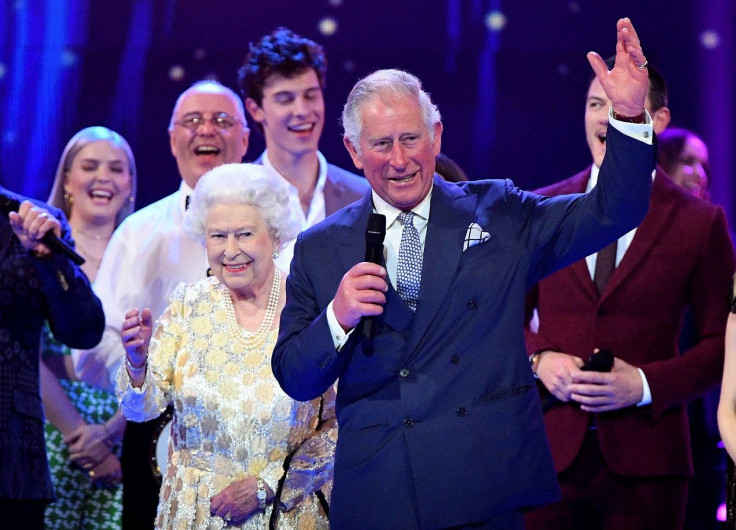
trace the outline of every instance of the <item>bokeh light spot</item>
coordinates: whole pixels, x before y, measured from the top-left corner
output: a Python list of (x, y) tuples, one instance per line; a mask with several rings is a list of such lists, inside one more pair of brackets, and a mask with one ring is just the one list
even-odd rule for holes
[(78, 61), (78, 56), (76, 52), (69, 49), (67, 49), (62, 52), (61, 60), (61, 64), (66, 67), (70, 67), (75, 65)]
[(185, 70), (182, 66), (178, 65), (173, 65), (169, 70), (169, 76), (172, 81), (180, 81), (184, 78), (185, 74)]
[(331, 36), (335, 34), (337, 30), (337, 21), (332, 17), (323, 17), (319, 22), (318, 27), (321, 34), (325, 36)]
[(485, 23), (489, 30), (496, 32), (501, 31), (505, 27), (507, 23), (507, 19), (505, 15), (500, 11), (492, 11), (487, 14), (485, 19)]
[(716, 31), (712, 30), (705, 30), (700, 36), (700, 41), (703, 46), (708, 49), (714, 49), (718, 47), (720, 43), (720, 35)]

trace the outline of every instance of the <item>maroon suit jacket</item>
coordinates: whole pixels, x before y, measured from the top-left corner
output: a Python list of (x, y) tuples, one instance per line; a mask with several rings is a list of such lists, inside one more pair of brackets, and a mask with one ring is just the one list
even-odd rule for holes
[[(686, 403), (719, 383), (723, 365), (725, 325), (734, 267), (734, 253), (723, 209), (695, 198), (681, 189), (658, 167), (653, 185), (649, 210), (626, 253), (599, 297), (584, 259), (542, 280), (529, 294), (528, 307), (537, 307), (540, 324), (538, 334), (525, 333), (529, 353), (549, 349), (564, 352), (587, 359), (595, 348), (609, 349), (618, 357), (643, 370), (651, 390), (652, 402), (649, 406), (633, 407), (596, 415), (597, 432), (603, 456), (612, 472), (625, 476), (691, 475), (692, 467)], [(569, 467), (580, 450), (590, 417), (573, 404), (563, 404), (549, 410), (544, 417), (557, 473)], [(590, 173), (590, 169), (565, 180), (537, 192), (549, 196), (584, 192)], [(678, 352), (678, 342), (684, 313), (691, 306), (698, 340), (687, 352)]]

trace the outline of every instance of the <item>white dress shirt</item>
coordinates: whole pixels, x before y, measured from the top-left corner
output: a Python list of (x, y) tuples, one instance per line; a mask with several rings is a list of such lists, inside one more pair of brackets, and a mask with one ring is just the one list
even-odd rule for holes
[[(387, 230), (384, 242), (386, 269), (390, 280), (395, 286), (398, 254), (402, 225), (396, 220), (400, 211), (383, 200), (373, 190), (372, 195), (375, 212), (385, 214), (387, 218)], [(612, 126), (624, 134), (643, 142), (651, 145), (653, 140), (653, 129), (651, 116), (645, 110), (645, 124), (622, 122), (613, 118), (613, 109), (609, 108), (609, 121)], [(412, 210), (415, 214), (414, 223), (419, 233), (421, 247), (423, 253), (429, 214), (432, 189), (430, 191), (423, 201)], [(353, 330), (345, 332), (339, 324), (334, 313), (333, 300), (326, 309), (326, 315), (333, 342), (338, 352), (346, 342)], [(640, 370), (644, 384), (646, 398), (648, 389), (645, 378)], [(645, 404), (643, 399), (640, 404)]]
[(114, 393), (114, 378), (118, 368), (125, 359), (125, 351), (122, 344), (121, 331), (125, 313), (134, 308), (142, 309), (148, 307), (152, 310), (154, 322), (162, 315), (176, 286), (181, 282), (193, 282), (206, 277), (208, 266), (204, 245), (198, 241), (191, 240), (184, 233), (182, 223), (185, 210), (186, 197), (192, 194), (192, 189), (182, 181), (178, 191), (128, 216), (116, 230), (107, 247), (93, 287), (95, 292), (102, 302), (106, 321), (102, 341), (95, 348), (88, 350), (73, 350), (72, 354), (77, 377), (90, 384)]
[[(326, 211), (324, 191), (327, 174), (327, 161), (318, 150), (317, 155), (319, 162), (319, 173), (313, 196), (306, 215), (300, 201), (298, 188), (292, 184), (275, 169), (268, 157), (267, 148), (261, 156), (261, 161), (264, 167), (268, 168), (287, 188), (289, 195), (289, 206), (296, 215), (299, 222), (301, 231), (312, 226), (325, 219)], [(291, 240), (281, 251), (275, 261), (278, 267), (288, 274), (293, 256), (295, 240)]]

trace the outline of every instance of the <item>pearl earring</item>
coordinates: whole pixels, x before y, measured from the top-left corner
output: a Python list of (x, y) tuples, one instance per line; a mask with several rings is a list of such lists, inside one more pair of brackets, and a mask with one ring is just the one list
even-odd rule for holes
[(278, 250), (277, 250), (273, 252), (272, 257), (273, 259), (277, 259), (279, 256), (280, 255)]

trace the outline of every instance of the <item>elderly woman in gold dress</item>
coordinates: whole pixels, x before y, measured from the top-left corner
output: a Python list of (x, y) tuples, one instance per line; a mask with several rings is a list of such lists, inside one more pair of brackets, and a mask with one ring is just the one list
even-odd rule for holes
[(121, 331), (128, 359), (117, 375), (117, 390), (125, 416), (136, 422), (156, 417), (172, 401), (174, 413), (168, 465), (162, 482), (156, 528), (260, 528), (276, 521), (281, 528), (328, 528), (325, 495), (331, 486), (333, 453), (336, 434), (333, 393), (311, 402), (296, 402), (283, 393), (271, 372), (270, 357), (277, 338), (277, 323), (285, 301), (285, 277), (273, 262), (281, 247), (297, 234), (297, 223), (288, 206), (288, 193), (265, 167), (251, 164), (227, 164), (209, 171), (197, 185), (184, 225), (190, 234), (204, 239), (212, 277), (190, 284), (179, 284), (153, 334), (150, 309), (128, 311)]

